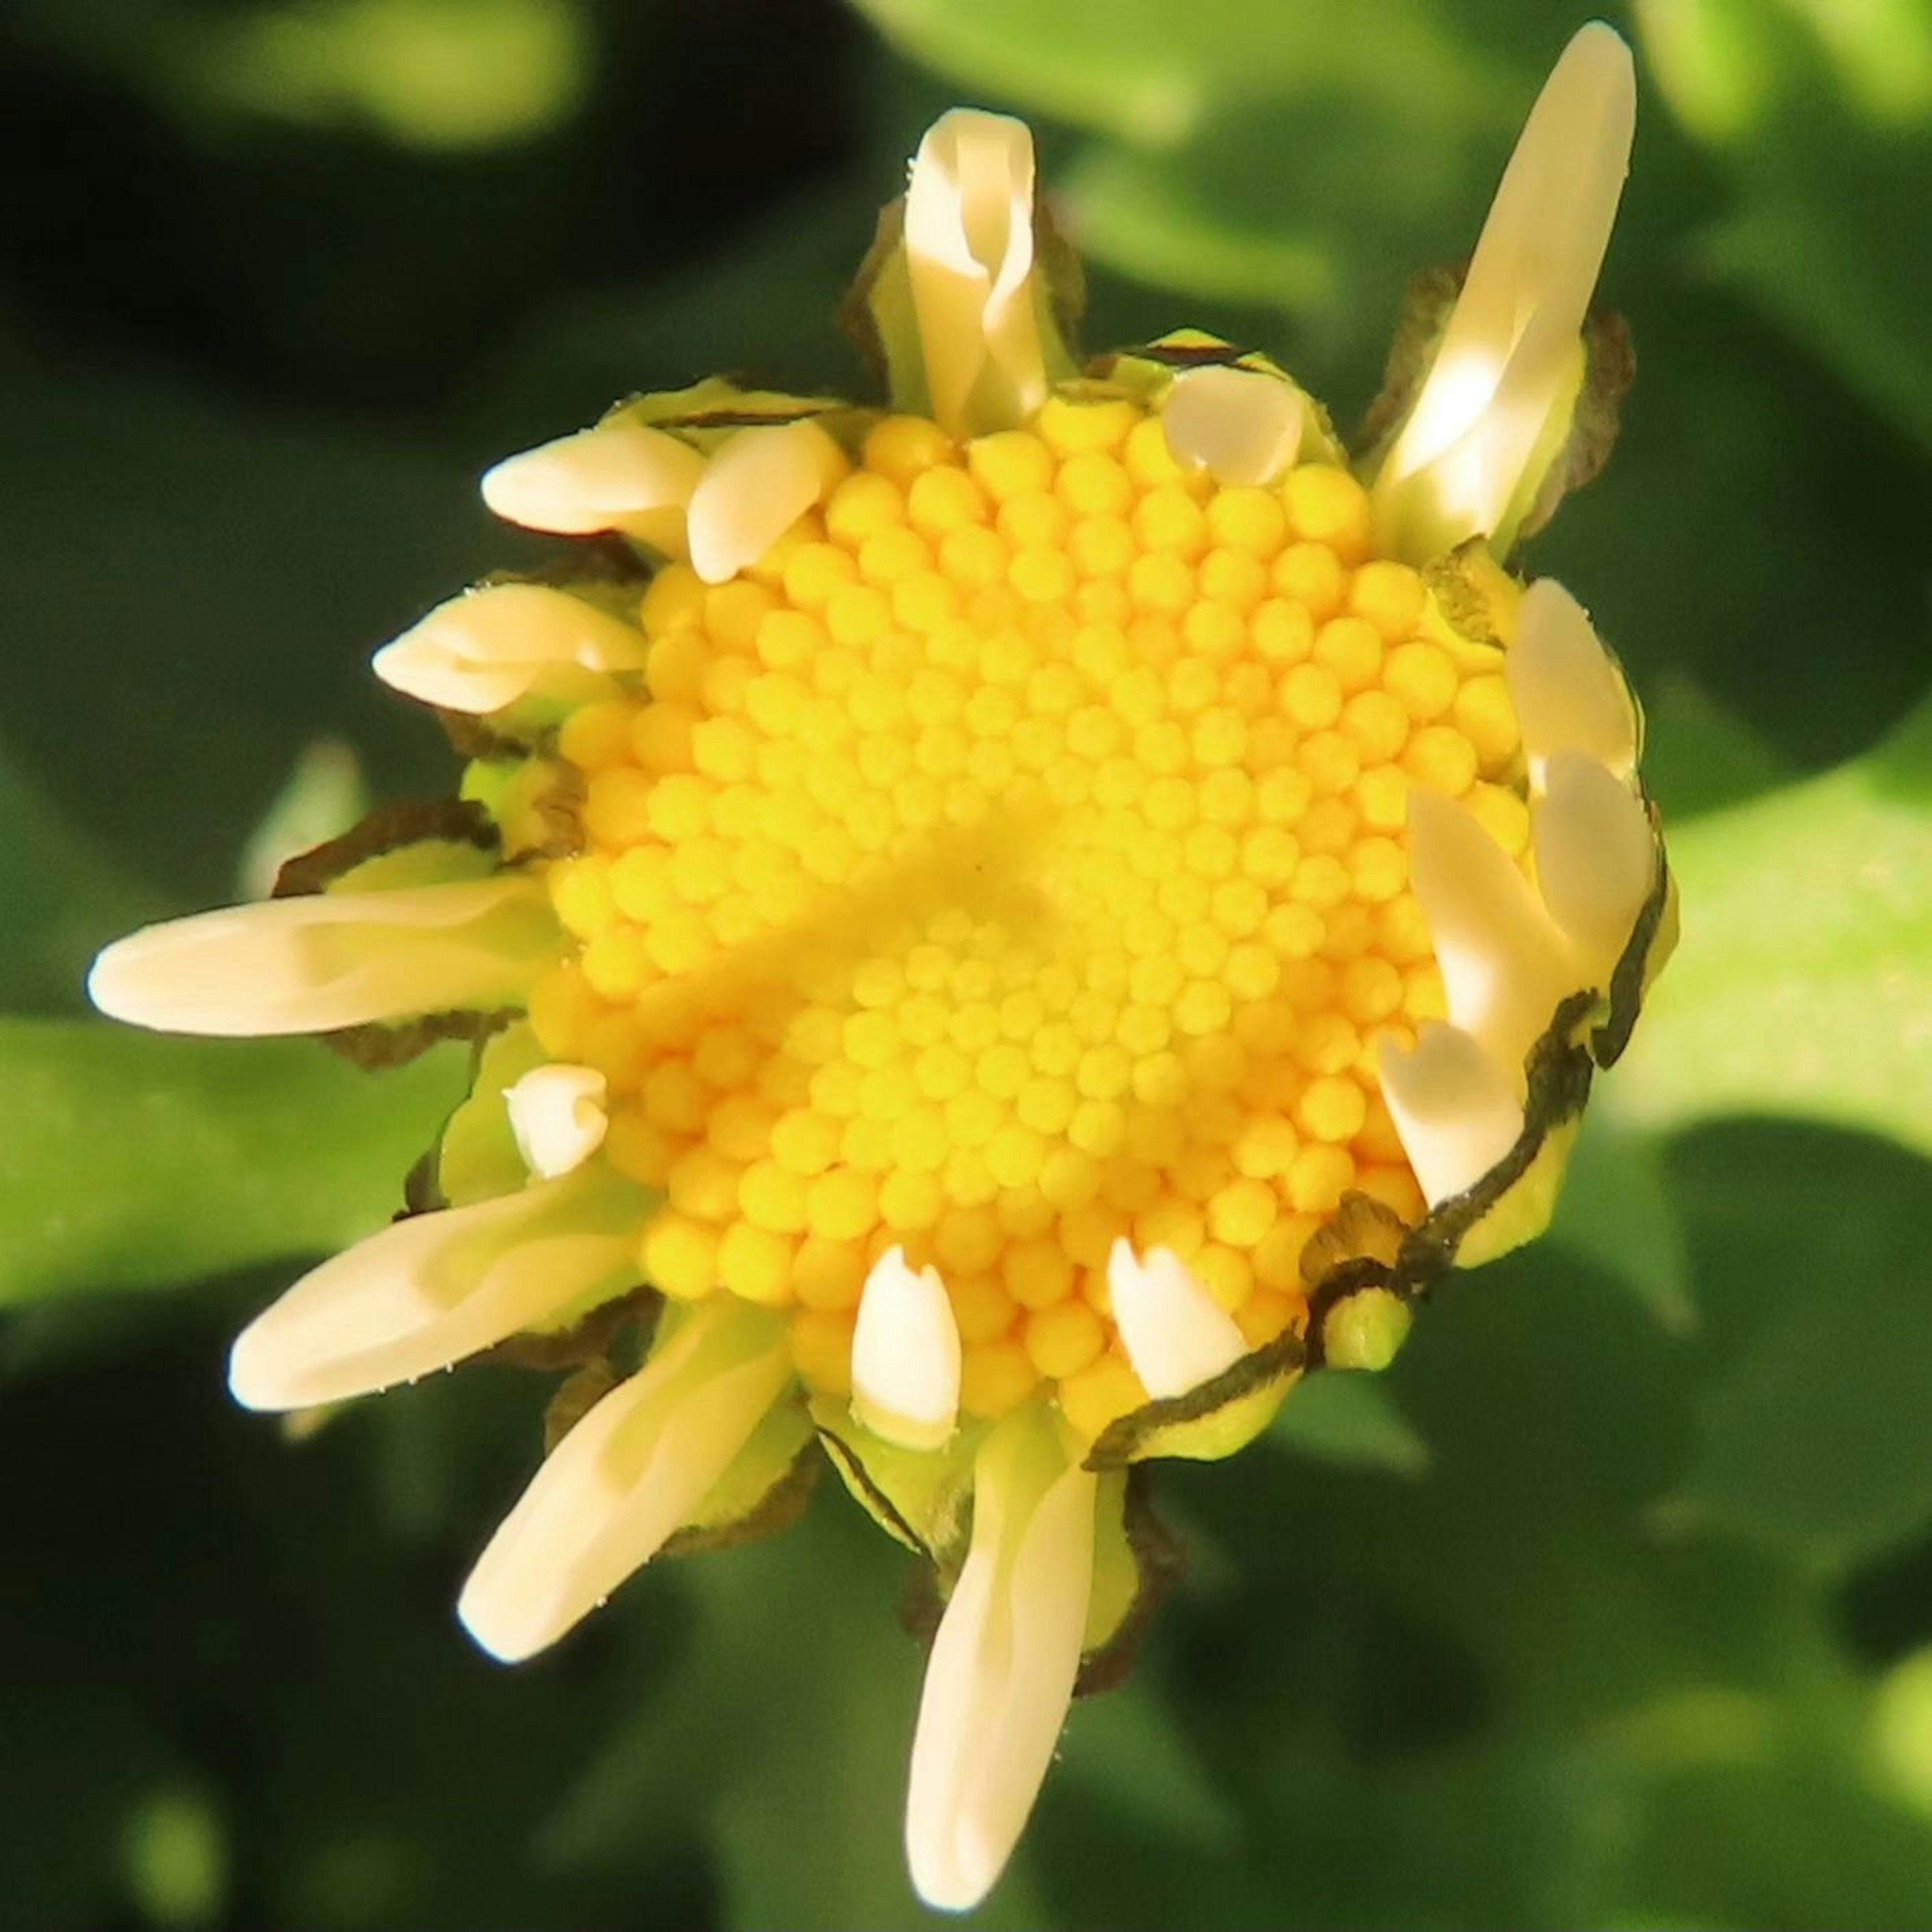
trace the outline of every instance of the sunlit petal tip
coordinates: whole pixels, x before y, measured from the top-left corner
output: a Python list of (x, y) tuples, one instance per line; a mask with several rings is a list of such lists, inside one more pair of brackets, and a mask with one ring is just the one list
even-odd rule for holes
[(915, 1271), (908, 1265), (902, 1249), (895, 1246), (875, 1262), (865, 1282), (854, 1330), (851, 1358), (854, 1413), (873, 1432), (902, 1447), (922, 1450), (944, 1446), (956, 1429), (962, 1375), (962, 1342), (949, 1296), (940, 1275), (929, 1266)]
[(441, 1370), (534, 1323), (620, 1273), (631, 1257), (624, 1234), (579, 1226), (583, 1184), (572, 1180), (541, 1184), (514, 1196), (404, 1218), (332, 1258), (299, 1280), (237, 1337), (229, 1360), (230, 1388), (244, 1406), (273, 1412), (362, 1396)]
[(1113, 1315), (1130, 1362), (1150, 1395), (1159, 1399), (1178, 1396), (1224, 1372), (1247, 1352), (1247, 1345), (1235, 1322), (1202, 1283), (1170, 1250), (1155, 1247), (1141, 1258), (1124, 1239), (1116, 1240), (1108, 1260), (1108, 1277)]
[(1026, 1408), (989, 1434), (975, 1460), (972, 1546), (942, 1618), (928, 1661), (913, 1750), (906, 1818), (906, 1845), (914, 1886), (929, 1906), (957, 1911), (976, 1906), (998, 1880), (1036, 1798), (1072, 1700), (1093, 1583), (1097, 1478), (1067, 1456), (1047, 1415)]
[(514, 1002), (554, 949), (555, 929), (540, 881), (520, 874), (391, 891), (306, 895), (217, 910), (144, 928), (107, 946), (94, 962), (87, 982), (90, 1000), (107, 1016), (158, 1030), (222, 1036), (254, 1036), (320, 1032), (428, 1012), (490, 1009)]
[(971, 434), (1016, 424), (1035, 411), (1046, 396), (1049, 375), (1036, 300), (1034, 229), (1034, 158), (1031, 133), (1019, 120), (963, 108), (944, 114), (926, 134), (911, 166), (904, 218), (905, 256), (926, 380), (935, 418), (952, 434)]
[(1532, 837), (1538, 882), (1546, 905), (1599, 982), (1620, 957), (1655, 882), (1658, 861), (1656, 836), (1642, 802), (1612, 771), (1586, 752), (1563, 749), (1548, 760), (1546, 790), (1532, 817)]
[(1517, 1068), (1564, 998), (1574, 989), (1568, 945), (1534, 889), (1474, 814), (1462, 805), (1418, 785), (1408, 794), (1408, 828), (1412, 877), (1442, 974), (1449, 1018), (1506, 1067)]
[(1502, 181), (1448, 325), (1407, 418), (1376, 478), (1378, 518), (1384, 541), (1415, 556), (1437, 554), (1478, 534), (1506, 543), (1550, 456), (1550, 425), (1577, 383), (1580, 338), (1628, 170), (1635, 121), (1635, 71), (1628, 47), (1609, 26), (1592, 22), (1573, 38), (1534, 104)]
[(1174, 379), (1160, 417), (1168, 446), (1177, 460), (1190, 468), (1205, 468), (1223, 485), (1258, 485), (1274, 481), (1293, 464), (1300, 445), (1306, 415), (1302, 398), (1289, 383), (1260, 370), (1214, 365), (1184, 371)]
[(486, 586), (443, 604), (374, 656), (373, 668), (391, 688), (426, 704), (476, 716), (494, 711), (524, 696), (547, 668), (569, 664), (602, 672), (638, 669), (642, 665), (644, 644), (640, 632), (567, 592), (525, 583)]
[(704, 460), (698, 451), (662, 430), (620, 419), (554, 440), (498, 462), (482, 478), (480, 488), (486, 505), (499, 517), (522, 526), (560, 535), (586, 535), (626, 528), (632, 519), (680, 508), (687, 502), (704, 470)]
[(458, 1616), (479, 1646), (501, 1661), (518, 1662), (554, 1642), (659, 1551), (725, 1473), (782, 1392), (790, 1371), (782, 1328), (766, 1312), (719, 1295), (693, 1310), (640, 1371), (598, 1402), (555, 1448), (478, 1559), (458, 1600)]
[(604, 1074), (584, 1065), (552, 1064), (534, 1068), (505, 1092), (508, 1120), (520, 1153), (533, 1175), (554, 1179), (579, 1168), (601, 1146), (608, 1129), (608, 1082)]
[(1454, 1026), (1431, 1022), (1423, 1027), (1415, 1047), (1406, 1049), (1384, 1041), (1378, 1054), (1383, 1095), (1418, 1180), (1431, 1208), (1472, 1186), (1509, 1152), (1524, 1130), (1524, 1112), (1509, 1076), (1470, 1034)]
[(844, 461), (835, 441), (815, 422), (803, 421), (779, 425), (760, 425), (739, 430), (712, 458), (688, 503), (687, 536), (692, 568), (706, 583), (721, 584), (760, 558), (794, 521), (818, 501), (841, 473)]
[(1634, 772), (1638, 752), (1638, 716), (1622, 674), (1603, 645), (1588, 615), (1571, 594), (1553, 579), (1543, 578), (1530, 586), (1520, 603), (1516, 639), (1504, 660), (1504, 672), (1522, 734), (1533, 788), (1541, 790), (1551, 754), (1566, 748), (1583, 752), (1626, 782)]

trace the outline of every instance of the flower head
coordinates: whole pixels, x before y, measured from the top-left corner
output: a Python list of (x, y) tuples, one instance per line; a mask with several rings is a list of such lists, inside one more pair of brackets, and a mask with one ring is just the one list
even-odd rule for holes
[[(1078, 363), (1065, 251), (1034, 200), (1030, 140), (1016, 122), (957, 111), (928, 134), (862, 275), (852, 308), (889, 383), (889, 407), (704, 384), (622, 404), (597, 426), (498, 464), (483, 490), (500, 515), (580, 542), (544, 581), (494, 581), (443, 605), (376, 655), (380, 676), (440, 712), (472, 762), (446, 808), (386, 814), (286, 870), (277, 898), (138, 933), (101, 956), (92, 990), (104, 1010), (148, 1025), (218, 1033), (316, 1031), (384, 1059), (451, 1034), (475, 1040), (475, 1086), (437, 1146), (417, 1211), (299, 1282), (237, 1341), (230, 1377), (242, 1402), (280, 1409), (370, 1393), (523, 1334), (576, 1337), (599, 1377), (464, 1589), (463, 1620), (493, 1654), (516, 1660), (558, 1639), (654, 1554), (766, 1521), (816, 1443), (880, 1523), (933, 1565), (944, 1602), (918, 1721), (906, 1831), (914, 1882), (936, 1904), (970, 1906), (998, 1878), (1042, 1780), (1070, 1698), (1115, 1667), (1167, 1565), (1137, 1466), (1240, 1448), (1311, 1370), (1385, 1364), (1432, 1282), (1532, 1238), (1546, 1222), (1594, 1070), (1616, 1058), (1672, 930), (1669, 874), (1637, 773), (1637, 712), (1582, 608), (1553, 583), (1520, 584), (1500, 560), (1600, 459), (1622, 338), (1586, 311), (1628, 152), (1632, 79), (1622, 43), (1595, 27), (1573, 43), (1533, 116), (1464, 281), (1423, 286), (1365, 458), (1353, 463), (1320, 407), (1271, 362), (1196, 332)], [(604, 1357), (620, 1320), (644, 1330), (643, 1366), (618, 1380)]]

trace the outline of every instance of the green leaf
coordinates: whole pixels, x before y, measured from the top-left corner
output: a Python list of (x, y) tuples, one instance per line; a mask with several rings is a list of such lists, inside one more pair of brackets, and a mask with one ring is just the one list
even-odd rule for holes
[(1831, 1573), (1886, 1549), (1932, 1522), (1932, 1432), (1925, 1423), (1926, 1364), (1932, 1359), (1932, 1280), (1924, 1264), (1907, 1256), (1898, 1268), (1813, 1286), (1818, 1291), (1797, 1302), (1727, 1375), (1709, 1407), (1704, 1443), (1684, 1489), (1664, 1514), (1671, 1525), (1708, 1524), (1773, 1544)]
[(333, 1250), (378, 1228), (400, 1204), (403, 1178), (458, 1096), (464, 1055), (447, 1048), (380, 1078), (365, 1075), (310, 1041), (202, 1042), (155, 1036), (96, 1023), (0, 1021), (0, 1083), (9, 1103), (0, 1120), (0, 1305), (43, 1296), (172, 1286), (248, 1264)]
[(1922, 1152), (1932, 1153), (1932, 706), (1926, 706), (1886, 746), (1823, 777), (1686, 826), (1670, 840), (1683, 906), (1683, 941), (1655, 987), (1626, 1057), (1604, 1084), (1602, 1103), (1624, 1123), (1667, 1128), (1730, 1113), (1804, 1117), (1886, 1135)]
[(1832, 0), (1655, 0), (1639, 10), (1644, 46), (1653, 76), (1685, 130), (1713, 152), (1731, 184), (1734, 204), (1700, 242), (1701, 261), (1924, 445), (1932, 444), (1932, 334), (1916, 252), (1896, 238), (1918, 231), (1932, 181), (1932, 15), (1913, 1), (1853, 7)]

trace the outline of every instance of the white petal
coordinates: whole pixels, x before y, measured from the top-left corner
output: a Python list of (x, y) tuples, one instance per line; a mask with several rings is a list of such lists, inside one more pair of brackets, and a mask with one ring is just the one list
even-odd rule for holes
[(164, 1031), (236, 1036), (323, 1032), (368, 1022), (515, 1004), (558, 946), (557, 932), (541, 881), (526, 874), (500, 874), (487, 878), (390, 891), (322, 892), (222, 909), (147, 928), (108, 946), (94, 962), (87, 986), (92, 1003), (108, 1016)]
[(617, 420), (548, 442), (496, 464), (482, 479), (482, 494), (490, 509), (508, 522), (556, 534), (584, 535), (614, 530), (638, 534), (652, 542), (665, 520), (678, 520), (704, 470), (700, 453), (671, 434), (635, 422)]
[(589, 1066), (553, 1063), (532, 1069), (505, 1092), (508, 1120), (520, 1152), (533, 1174), (553, 1179), (576, 1169), (600, 1147), (608, 1129), (606, 1076)]
[(1155, 1248), (1138, 1260), (1127, 1240), (1117, 1240), (1108, 1260), (1108, 1284), (1114, 1318), (1132, 1366), (1151, 1396), (1161, 1399), (1180, 1395), (1222, 1372), (1247, 1352), (1247, 1344), (1232, 1318), (1178, 1258), (1166, 1249)]
[(688, 505), (688, 534), (691, 562), (699, 576), (708, 583), (722, 583), (758, 560), (794, 521), (818, 502), (838, 474), (844, 460), (835, 442), (817, 423), (807, 420), (782, 425), (758, 426), (740, 430), (722, 445), (710, 460)]
[(944, 114), (926, 134), (912, 165), (904, 220), (906, 260), (933, 415), (949, 433), (962, 436), (1014, 425), (1034, 412), (1047, 396), (1048, 375), (1035, 304), (1034, 229), (1034, 158), (1030, 133), (1020, 121), (968, 109)]
[(782, 1326), (766, 1312), (719, 1294), (692, 1311), (639, 1372), (598, 1402), (557, 1445), (490, 1543), (465, 1584), (458, 1612), (477, 1642), (502, 1661), (518, 1661), (556, 1640), (659, 1550), (728, 1469), (788, 1384), (790, 1367)]
[(230, 1385), (238, 1401), (256, 1410), (287, 1410), (360, 1396), (440, 1370), (548, 1316), (600, 1286), (621, 1287), (634, 1270), (635, 1191), (600, 1174), (536, 1184), (511, 1196), (404, 1218), (305, 1275), (242, 1333), (230, 1352)]
[(1509, 1152), (1524, 1130), (1524, 1112), (1510, 1077), (1468, 1034), (1452, 1026), (1429, 1022), (1422, 1027), (1416, 1047), (1406, 1050), (1384, 1040), (1378, 1052), (1383, 1095), (1419, 1184), (1432, 1208), (1475, 1184)]
[(938, 1631), (928, 1664), (911, 1762), (905, 1833), (913, 1884), (927, 1904), (955, 1911), (975, 1906), (998, 1879), (1038, 1794), (1072, 1699), (1091, 1592), (1097, 1478), (1067, 1458), (1048, 1415), (1030, 1405), (997, 1426), (976, 1458), (972, 1546)]
[(1624, 681), (1580, 605), (1561, 584), (1544, 578), (1529, 586), (1520, 605), (1516, 640), (1506, 656), (1504, 669), (1524, 745), (1533, 788), (1544, 788), (1545, 766), (1553, 753), (1568, 748), (1585, 752), (1624, 781), (1634, 772), (1638, 751), (1636, 714)]
[(1539, 884), (1546, 903), (1576, 948), (1587, 982), (1600, 986), (1620, 956), (1655, 881), (1657, 861), (1655, 837), (1642, 803), (1618, 777), (1586, 753), (1565, 749), (1549, 760), (1546, 793), (1532, 814), (1532, 837)]
[(1214, 365), (1185, 371), (1175, 377), (1162, 409), (1161, 421), (1168, 448), (1178, 461), (1189, 467), (1205, 467), (1222, 484), (1262, 484), (1276, 479), (1294, 460), (1304, 428), (1304, 410), (1301, 397), (1287, 382), (1260, 371)]
[(1412, 877), (1444, 977), (1448, 1016), (1507, 1069), (1518, 1070), (1534, 1042), (1546, 1030), (1558, 1004), (1575, 988), (1567, 944), (1531, 884), (1476, 818), (1462, 806), (1418, 786), (1408, 795), (1408, 839)]
[(640, 631), (567, 592), (530, 584), (500, 584), (482, 588), (445, 603), (374, 656), (373, 668), (392, 688), (427, 704), (475, 715), (494, 711), (524, 697), (547, 668), (567, 664), (601, 672), (640, 669), (645, 647)]
[(949, 1298), (940, 1275), (929, 1266), (915, 1272), (907, 1264), (902, 1248), (894, 1246), (874, 1264), (866, 1282), (856, 1318), (852, 1348), (853, 1413), (873, 1432), (902, 1447), (922, 1450), (941, 1447), (956, 1427), (961, 1379), (962, 1345)]
[(1534, 105), (1499, 187), (1441, 345), (1407, 422), (1378, 476), (1375, 491), (1384, 541), (1408, 555), (1433, 554), (1502, 527), (1553, 410), (1575, 377), (1579, 338), (1611, 231), (1628, 169), (1634, 123), (1635, 74), (1628, 47), (1610, 28), (1592, 22), (1574, 37)]

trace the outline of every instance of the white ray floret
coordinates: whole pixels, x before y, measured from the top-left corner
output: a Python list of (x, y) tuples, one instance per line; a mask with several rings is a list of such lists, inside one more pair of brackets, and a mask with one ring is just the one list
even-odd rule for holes
[(920, 1450), (939, 1448), (951, 1438), (957, 1426), (962, 1370), (962, 1341), (944, 1281), (929, 1265), (915, 1271), (908, 1265), (902, 1248), (893, 1246), (873, 1265), (862, 1292), (852, 1345), (853, 1413), (872, 1432), (902, 1447)]
[(1306, 413), (1302, 398), (1289, 384), (1261, 371), (1215, 365), (1184, 371), (1174, 379), (1160, 417), (1168, 447), (1178, 461), (1190, 468), (1205, 468), (1223, 485), (1258, 485), (1275, 481), (1294, 463), (1303, 432)]
[(520, 1155), (532, 1174), (542, 1179), (556, 1178), (578, 1168), (601, 1146), (608, 1130), (608, 1082), (604, 1074), (587, 1066), (551, 1063), (532, 1069), (505, 1091), (508, 1117)]
[(1538, 877), (1545, 903), (1574, 946), (1585, 984), (1601, 984), (1625, 946), (1655, 881), (1658, 860), (1655, 836), (1642, 802), (1609, 769), (1585, 752), (1567, 749), (1553, 754), (1548, 761), (1546, 790), (1532, 814), (1532, 839)]
[(1534, 887), (1473, 814), (1462, 806), (1418, 786), (1408, 795), (1411, 874), (1443, 976), (1448, 1016), (1506, 1069), (1517, 1070), (1564, 998), (1576, 989), (1569, 948)]
[(635, 1190), (602, 1178), (576, 1176), (534, 1184), (514, 1195), (401, 1220), (310, 1272), (243, 1330), (230, 1352), (230, 1383), (236, 1399), (253, 1409), (283, 1412), (365, 1394), (441, 1370), (552, 1315), (602, 1286), (620, 1287), (634, 1261)]
[(501, 1661), (518, 1662), (556, 1641), (652, 1556), (693, 1514), (746, 1445), (790, 1381), (790, 1362), (782, 1324), (767, 1312), (720, 1294), (694, 1308), (639, 1372), (598, 1402), (554, 1449), (490, 1541), (464, 1587), (458, 1613), (478, 1643)]
[(739, 430), (719, 447), (707, 464), (688, 504), (686, 535), (692, 566), (708, 583), (721, 584), (760, 558), (795, 520), (818, 502), (842, 474), (845, 462), (835, 440), (815, 422), (802, 420), (789, 424), (756, 426)]
[(959, 436), (1010, 426), (1028, 418), (1046, 398), (1049, 376), (1040, 316), (1034, 230), (1034, 159), (1031, 134), (1020, 121), (975, 110), (957, 109), (942, 116), (926, 134), (912, 164), (904, 208), (904, 252), (932, 416), (950, 434)]
[(1634, 69), (1628, 48), (1610, 27), (1593, 22), (1573, 38), (1534, 105), (1503, 177), (1442, 338), (1408, 418), (1376, 477), (1374, 493), (1382, 541), (1402, 554), (1422, 559), (1480, 534), (1508, 543), (1539, 465), (1549, 460), (1581, 379), (1580, 335), (1628, 172), (1635, 116)]
[(108, 1016), (164, 1031), (236, 1036), (324, 1032), (362, 1024), (451, 1011), (492, 1010), (518, 1002), (556, 949), (559, 934), (540, 879), (508, 873), (481, 879), (388, 891), (322, 892), (219, 910), (145, 928), (106, 947), (95, 961), (87, 984), (92, 1003)]
[(1519, 608), (1516, 640), (1504, 658), (1504, 674), (1521, 732), (1533, 792), (1544, 789), (1546, 764), (1553, 753), (1567, 749), (1586, 752), (1626, 783), (1635, 772), (1639, 746), (1637, 715), (1627, 686), (1582, 608), (1560, 584), (1544, 578), (1528, 588)]
[(392, 688), (426, 704), (476, 716), (494, 712), (524, 697), (547, 670), (568, 665), (603, 674), (641, 669), (645, 644), (640, 631), (568, 592), (528, 583), (488, 585), (446, 602), (375, 655), (372, 668)]
[(906, 1822), (906, 1844), (914, 1885), (928, 1904), (946, 1910), (968, 1910), (982, 1900), (1003, 1870), (1039, 1792), (1070, 1706), (1079, 1664), (1092, 1585), (1098, 1478), (1066, 1454), (1050, 1414), (1030, 1404), (994, 1427), (975, 1459), (971, 1549), (940, 1622), (928, 1664), (912, 1756)]
[(1468, 1034), (1453, 1025), (1427, 1022), (1412, 1049), (1384, 1041), (1378, 1052), (1382, 1094), (1419, 1184), (1431, 1209), (1474, 1184), (1511, 1150), (1523, 1131), (1526, 1115), (1513, 1080)]
[(560, 535), (586, 535), (614, 530), (658, 544), (668, 532), (682, 530), (683, 511), (704, 469), (702, 454), (677, 437), (641, 423), (620, 418), (549, 442), (498, 462), (481, 480), (484, 502), (497, 516), (523, 526)]
[(1247, 1352), (1247, 1344), (1237, 1324), (1206, 1288), (1171, 1251), (1157, 1247), (1138, 1258), (1125, 1239), (1116, 1240), (1108, 1259), (1108, 1280), (1113, 1317), (1131, 1366), (1150, 1394), (1158, 1400), (1178, 1396), (1223, 1372)]

